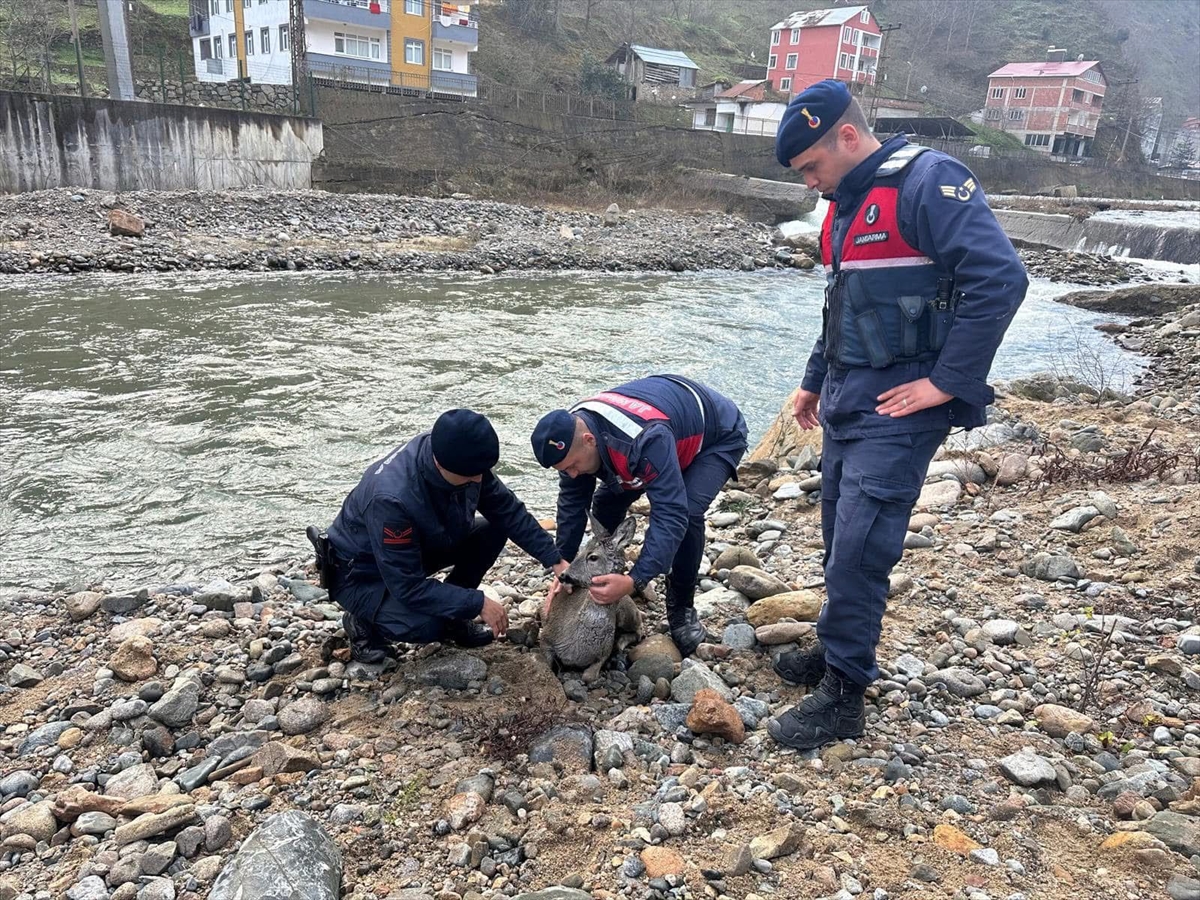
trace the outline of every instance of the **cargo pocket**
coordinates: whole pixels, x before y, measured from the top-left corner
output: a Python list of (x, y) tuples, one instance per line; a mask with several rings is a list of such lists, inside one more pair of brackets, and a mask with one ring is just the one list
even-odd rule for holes
[(919, 493), (920, 488), (871, 475), (862, 475), (859, 482), (861, 495), (852, 515), (848, 545), (843, 547), (847, 563), (863, 570), (887, 574), (900, 558), (910, 515)]
[(901, 345), (903, 358), (912, 358), (918, 356), (920, 349), (921, 320), (925, 317), (932, 301), (918, 295), (909, 295), (899, 297), (897, 302), (901, 312)]

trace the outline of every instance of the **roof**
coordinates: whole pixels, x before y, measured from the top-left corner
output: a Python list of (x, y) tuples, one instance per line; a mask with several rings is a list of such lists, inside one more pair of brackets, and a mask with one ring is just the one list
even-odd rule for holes
[(988, 78), (1001, 77), (1076, 77), (1099, 64), (1098, 60), (1090, 61), (1047, 61), (1010, 63), (991, 73)]
[(645, 62), (650, 63), (694, 69), (700, 68), (682, 51), (666, 50), (639, 45), (631, 45), (632, 51)]
[(744, 80), (730, 88), (716, 95), (714, 99), (738, 99), (746, 101), (759, 102), (773, 100), (784, 100), (783, 96), (772, 90), (769, 80)]
[(1181, 127), (1184, 129), (1200, 129), (1200, 118), (1188, 118), (1183, 123)]
[(806, 12), (795, 12), (774, 26), (771, 30), (787, 29), (805, 27), (817, 27), (837, 25), (841, 25), (860, 16), (863, 11), (868, 8), (864, 5), (858, 6), (823, 9)]

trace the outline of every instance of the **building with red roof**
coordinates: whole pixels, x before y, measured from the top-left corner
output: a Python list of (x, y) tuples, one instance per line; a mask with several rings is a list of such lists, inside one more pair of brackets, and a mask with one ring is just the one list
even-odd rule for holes
[(990, 74), (984, 113), (984, 124), (1011, 133), (1031, 149), (1062, 157), (1089, 157), (1102, 109), (1107, 83), (1099, 61), (1078, 59), (1073, 61), (1065, 61), (1066, 50), (1051, 50), (1047, 61), (1009, 63)]

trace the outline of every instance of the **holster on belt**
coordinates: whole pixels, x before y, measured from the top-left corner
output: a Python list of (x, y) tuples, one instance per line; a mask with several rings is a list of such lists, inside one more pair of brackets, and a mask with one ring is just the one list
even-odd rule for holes
[(315, 526), (308, 526), (306, 533), (308, 538), (314, 547), (320, 587), (329, 590), (333, 575), (333, 551), (326, 532), (319, 529)]

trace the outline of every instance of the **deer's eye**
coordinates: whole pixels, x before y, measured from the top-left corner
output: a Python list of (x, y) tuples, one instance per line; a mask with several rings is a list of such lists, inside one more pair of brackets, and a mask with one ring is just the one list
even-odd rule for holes
[(589, 562), (598, 562), (601, 558), (599, 554), (591, 554), (587, 557)]

